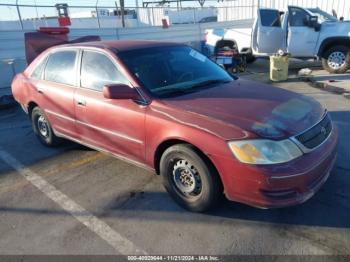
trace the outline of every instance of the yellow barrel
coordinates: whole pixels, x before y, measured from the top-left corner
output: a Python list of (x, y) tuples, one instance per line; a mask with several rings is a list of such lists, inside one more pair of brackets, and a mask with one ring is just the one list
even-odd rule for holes
[(270, 56), (270, 80), (278, 82), (279, 81), (284, 81), (288, 79), (288, 56), (283, 56), (273, 55), (275, 56)]

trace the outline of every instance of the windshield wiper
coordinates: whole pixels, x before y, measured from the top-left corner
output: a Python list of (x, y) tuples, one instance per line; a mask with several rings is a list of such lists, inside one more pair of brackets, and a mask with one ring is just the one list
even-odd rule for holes
[(171, 96), (182, 95), (193, 92), (198, 88), (201, 87), (205, 87), (209, 88), (211, 84), (226, 83), (231, 82), (231, 80), (215, 79), (211, 79), (213, 80), (208, 80), (200, 82), (184, 88), (173, 88), (167, 89), (162, 92), (161, 91), (158, 95), (161, 97), (166, 97)]
[(200, 87), (203, 87), (208, 86), (212, 84), (226, 83), (231, 82), (231, 80), (215, 79), (211, 79), (213, 80), (208, 80), (204, 81), (194, 84), (187, 88), (188, 90), (193, 89)]
[(175, 96), (180, 95), (186, 94), (194, 91), (187, 88), (175, 88), (173, 89), (169, 89), (163, 92), (162, 92), (159, 94), (157, 94), (161, 97)]

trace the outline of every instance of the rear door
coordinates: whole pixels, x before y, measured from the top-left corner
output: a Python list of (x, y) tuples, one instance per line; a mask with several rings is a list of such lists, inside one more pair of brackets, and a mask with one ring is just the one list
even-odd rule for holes
[(267, 55), (275, 53), (280, 49), (284, 49), (284, 41), (283, 41), (285, 33), (282, 28), (281, 22), (280, 11), (273, 9), (259, 9), (257, 18), (254, 23), (252, 35), (252, 47), (254, 54)]
[(75, 96), (75, 105), (76, 111), (77, 129), (80, 135), (80, 139), (84, 142), (99, 149), (103, 149), (123, 157), (141, 162), (144, 162), (144, 136), (145, 106), (140, 105), (129, 99), (107, 99), (103, 97), (103, 85), (117, 83), (129, 84), (129, 82), (120, 70), (113, 57), (107, 53), (94, 49), (96, 50), (84, 50), (81, 55), (80, 78), (80, 88), (77, 89)]
[[(55, 131), (72, 137), (77, 137), (75, 122), (74, 102), (73, 101), (74, 94), (76, 87), (76, 81), (77, 57), (78, 51), (75, 49), (61, 49), (53, 51), (49, 54), (46, 62), (43, 76), (41, 80), (36, 82), (35, 86), (36, 86), (38, 92), (38, 96), (40, 96), (40, 106), (44, 111), (50, 123)], [(35, 70), (33, 76), (35, 79)]]
[(313, 27), (308, 27), (306, 22), (309, 18), (310, 14), (303, 9), (298, 7), (288, 7), (289, 18), (288, 35), (287, 40), (288, 48), (288, 52), (294, 57), (311, 57), (315, 54), (315, 50), (319, 35), (319, 31), (317, 33)]

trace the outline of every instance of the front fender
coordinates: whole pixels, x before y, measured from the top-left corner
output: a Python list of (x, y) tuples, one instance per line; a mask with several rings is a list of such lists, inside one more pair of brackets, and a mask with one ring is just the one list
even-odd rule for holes
[(185, 142), (193, 145), (210, 158), (212, 154), (219, 155), (225, 155), (230, 154), (225, 138), (221, 137), (219, 134), (196, 125), (189, 120), (187, 124), (184, 119), (177, 118), (160, 110), (150, 107), (146, 113), (146, 137), (145, 156), (146, 164), (154, 168), (154, 163), (155, 155), (159, 146), (166, 141), (177, 140)]
[(350, 43), (350, 37), (340, 36), (333, 36), (335, 37), (330, 37), (326, 38), (320, 43), (317, 54), (318, 57), (322, 57), (322, 55), (330, 46), (335, 45), (349, 45)]

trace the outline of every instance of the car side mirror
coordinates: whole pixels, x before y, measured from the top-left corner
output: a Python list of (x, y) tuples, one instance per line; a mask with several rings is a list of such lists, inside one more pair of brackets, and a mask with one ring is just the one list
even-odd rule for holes
[(319, 31), (320, 29), (320, 24), (318, 22), (318, 16), (308, 16), (310, 17), (306, 18), (305, 17), (304, 24), (307, 26), (315, 29), (315, 31)]
[(318, 17), (316, 16), (308, 16), (306, 17), (305, 17), (303, 21), (305, 26), (311, 27), (315, 27), (314, 26), (317, 22), (318, 21)]
[(103, 88), (103, 94), (105, 98), (110, 99), (126, 99), (139, 100), (140, 98), (139, 94), (138, 93), (135, 88), (129, 87), (128, 85), (122, 84), (111, 84), (109, 85), (105, 85)]

